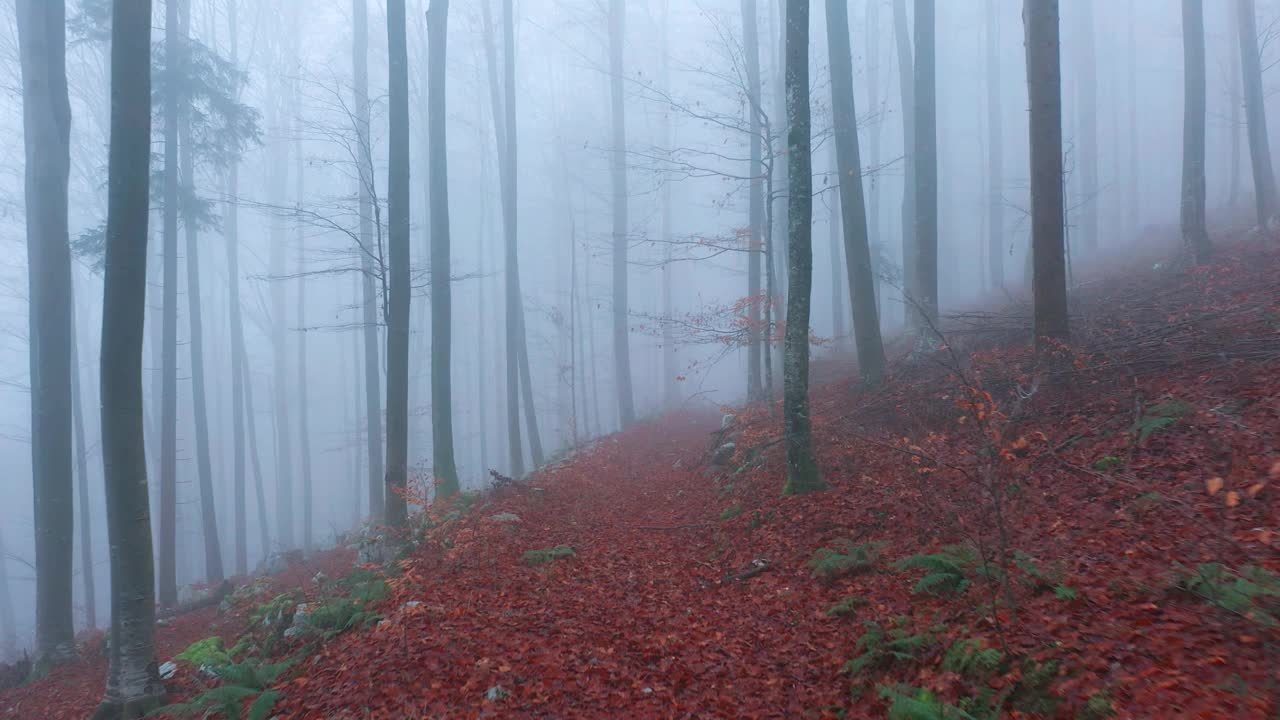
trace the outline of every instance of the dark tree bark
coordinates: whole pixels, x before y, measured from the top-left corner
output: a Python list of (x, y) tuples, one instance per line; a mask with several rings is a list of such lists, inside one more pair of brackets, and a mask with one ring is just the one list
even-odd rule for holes
[(448, 0), (432, 0), (427, 12), (428, 50), (428, 117), (430, 146), (431, 298), (432, 342), (431, 346), (433, 454), (433, 474), (438, 482), (437, 497), (450, 497), (460, 490), (454, 452), (451, 382), (451, 329), (450, 232), (447, 160), (445, 79)]
[(756, 0), (740, 0), (743, 23), (743, 49), (746, 54), (747, 108), (749, 122), (750, 168), (748, 231), (748, 337), (747, 402), (757, 402), (764, 399), (764, 390), (761, 377), (763, 344), (761, 320), (762, 262), (761, 252), (763, 247), (765, 203), (763, 188), (765, 167), (762, 162), (762, 118), (757, 7)]
[(875, 278), (869, 243), (865, 200), (862, 183), (856, 109), (853, 91), (853, 78), (847, 0), (826, 0), (827, 30), (832, 92), (832, 110), (837, 157), (838, 183), (844, 235), (844, 252), (860, 374), (865, 385), (876, 386), (882, 381), (884, 369), (884, 353), (875, 298)]
[(1242, 75), (1251, 164), (1252, 164), (1258, 224), (1264, 228), (1277, 213), (1277, 190), (1270, 152), (1261, 73), (1261, 62), (1258, 44), (1254, 0), (1237, 0), (1237, 16), (1240, 45)]
[(612, 135), (611, 167), (613, 235), (613, 341), (614, 365), (620, 424), (624, 430), (635, 422), (629, 349), (628, 288), (628, 191), (626, 157), (627, 142), (624, 91), (623, 86), (626, 0), (609, 0), (609, 34)]
[(19, 0), (16, 5), (22, 80), (25, 169), (26, 234), (28, 254), (31, 436), (36, 558), (36, 624), (35, 675), (74, 655), (72, 568), (74, 512), (72, 454), (72, 282), (68, 224), (68, 195), (71, 115), (67, 87), (65, 57), (65, 3), (36, 0)]
[(1206, 222), (1206, 182), (1205, 169), (1206, 147), (1206, 81), (1204, 25), (1202, 0), (1182, 0), (1182, 13), (1184, 57), (1184, 98), (1181, 227), (1186, 249), (1198, 265), (1208, 261), (1211, 249)]
[(921, 328), (937, 323), (939, 306), (938, 297), (938, 181), (936, 113), (935, 18), (935, 0), (915, 0), (914, 28), (915, 52), (914, 108), (915, 252), (914, 260), (918, 284), (914, 298), (917, 307), (917, 320)]
[(1033, 270), (1034, 330), (1037, 346), (1043, 348), (1047, 339), (1066, 340), (1069, 334), (1064, 233), (1061, 78), (1058, 0), (1025, 0), (1023, 14), (1024, 20), (1029, 109), (1031, 206)]
[(160, 511), (158, 550), (159, 602), (163, 608), (177, 605), (176, 558), (177, 367), (177, 297), (178, 271), (177, 267), (179, 202), (178, 135), (180, 124), (180, 105), (176, 90), (181, 84), (181, 67), (185, 49), (181, 43), (180, 5), (183, 0), (168, 0), (165, 6), (165, 59), (164, 138), (162, 260), (162, 323)]
[(151, 0), (113, 3), (111, 55), (111, 121), (102, 339), (100, 370), (102, 439), (111, 567), (111, 641), (108, 645), (109, 666), (104, 700), (94, 718), (137, 718), (161, 703), (165, 690), (158, 676), (154, 648), (155, 616), (154, 575), (143, 428), (142, 364), (146, 286), (149, 180), (151, 152), (150, 94)]
[(381, 396), (381, 368), (377, 309), (378, 303), (374, 275), (377, 270), (373, 263), (374, 226), (372, 148), (370, 132), (370, 111), (368, 95), (368, 25), (366, 0), (353, 0), (353, 56), (356, 126), (359, 156), (357, 164), (359, 177), (360, 246), (358, 250), (361, 259), (366, 431), (366, 451), (368, 455), (369, 517), (377, 521), (384, 516), (383, 419)]
[[(246, 467), (245, 448), (245, 373), (241, 358), (244, 353), (244, 335), (239, 280), (238, 214), (239, 160), (231, 162), (227, 179), (227, 195), (230, 199), (224, 206), (224, 234), (226, 245), (231, 364), (233, 471), (233, 508), (235, 527), (234, 567), (237, 575), (244, 575), (248, 572), (247, 555)], [(238, 67), (238, 11), (237, 0), (228, 0), (227, 15), (229, 34), (229, 58), (232, 65)]]
[(408, 82), (405, 0), (387, 0), (387, 17), (389, 68), (389, 163), (387, 196), (389, 229), (388, 238), (388, 268), (390, 279), (387, 319), (387, 457), (385, 520), (389, 526), (403, 526), (407, 520), (407, 507), (403, 492), (407, 478), (409, 333), (410, 309), (410, 201)]
[(810, 300), (812, 280), (812, 226), (811, 127), (809, 99), (809, 0), (786, 0), (786, 101), (788, 125), (789, 186), (788, 199), (788, 291), (784, 354), (784, 427), (787, 456), (787, 478), (785, 488), (787, 495), (824, 489), (812, 443), (808, 393), (809, 375)]
[(987, 199), (988, 243), (988, 271), (992, 288), (1004, 288), (1004, 176), (1002, 99), (1001, 82), (999, 0), (986, 0), (987, 54), (987, 109), (988, 195)]
[[(895, 0), (893, 10), (895, 45), (897, 54), (901, 113), (903, 128), (903, 195), (901, 212), (902, 286), (904, 298), (917, 297), (915, 219), (916, 168), (914, 142), (915, 132), (915, 114), (914, 55), (906, 9), (906, 0)], [(912, 311), (908, 305), (904, 310), (909, 318), (913, 315)]]

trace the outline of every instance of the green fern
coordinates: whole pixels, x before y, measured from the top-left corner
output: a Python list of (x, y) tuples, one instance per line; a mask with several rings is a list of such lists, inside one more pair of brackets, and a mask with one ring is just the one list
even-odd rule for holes
[(806, 565), (811, 571), (812, 576), (826, 580), (830, 580), (846, 575), (864, 571), (872, 567), (879, 557), (879, 550), (883, 547), (883, 543), (872, 543), (858, 544), (846, 539), (839, 539), (831, 543), (836, 547), (823, 547), (816, 550)]
[(927, 574), (913, 587), (913, 592), (938, 595), (947, 594), (962, 594), (969, 585), (968, 572), (975, 563), (976, 559), (972, 550), (966, 546), (955, 545), (946, 547), (941, 553), (914, 555), (899, 562), (896, 566), (899, 570), (918, 568), (924, 569)]
[(887, 715), (889, 720), (981, 720), (977, 717), (956, 706), (948, 704), (939, 699), (929, 690), (902, 685), (888, 686), (881, 685), (878, 689), (879, 696), (890, 703)]
[(187, 702), (174, 704), (159, 708), (149, 713), (148, 717), (161, 715), (183, 717), (199, 717), (204, 718), (220, 715), (231, 720), (241, 720), (242, 716), (241, 709), (245, 701), (258, 695), (260, 691), (254, 689), (231, 685), (222, 685), (200, 693)]
[(1131, 432), (1138, 432), (1138, 444), (1145, 442), (1152, 434), (1173, 424), (1181, 417), (1192, 410), (1193, 406), (1186, 402), (1171, 398), (1162, 402), (1147, 408), (1131, 428)]
[(1236, 573), (1219, 563), (1198, 564), (1193, 575), (1177, 566), (1180, 586), (1212, 605), (1247, 618), (1266, 628), (1280, 627), (1280, 576), (1261, 567), (1247, 566)]
[(916, 661), (922, 651), (932, 643), (932, 636), (926, 633), (920, 634), (912, 634), (904, 628), (892, 628), (886, 632), (879, 624), (873, 621), (864, 622), (865, 631), (855, 645), (862, 650), (861, 654), (845, 663), (841, 672), (858, 675), (866, 671), (895, 664)]
[(867, 600), (860, 596), (854, 595), (850, 595), (833, 604), (827, 609), (825, 613), (827, 617), (847, 617), (855, 614), (857, 610), (867, 604)]
[(982, 640), (978, 638), (967, 638), (956, 641), (944, 654), (942, 668), (973, 680), (982, 680), (994, 674), (1004, 662), (1004, 655), (1000, 650), (983, 646)]

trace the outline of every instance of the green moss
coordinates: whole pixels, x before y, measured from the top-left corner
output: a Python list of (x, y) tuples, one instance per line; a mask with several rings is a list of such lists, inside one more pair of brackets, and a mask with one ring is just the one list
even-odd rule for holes
[(522, 561), (525, 565), (534, 566), (545, 564), (563, 558), (574, 557), (575, 553), (573, 549), (567, 546), (559, 546), (551, 548), (528, 550), (522, 556)]

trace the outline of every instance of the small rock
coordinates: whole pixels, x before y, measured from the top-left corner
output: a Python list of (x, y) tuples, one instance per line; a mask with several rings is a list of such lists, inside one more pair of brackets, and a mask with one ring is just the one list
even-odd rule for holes
[(177, 665), (172, 661), (168, 661), (161, 664), (158, 669), (159, 675), (162, 679), (167, 680), (173, 678), (176, 673)]
[(491, 522), (498, 523), (517, 523), (521, 521), (521, 518), (516, 514), (509, 512), (502, 512), (493, 515), (489, 518)]
[(508, 695), (507, 691), (498, 685), (494, 685), (486, 690), (484, 696), (485, 700), (490, 701), (495, 701), (499, 699), (507, 697)]
[(736, 416), (729, 413), (722, 415), (721, 430), (725, 430), (731, 427), (736, 421)]
[(711, 460), (712, 464), (718, 466), (726, 464), (733, 456), (736, 450), (736, 443), (732, 442), (726, 442), (719, 446), (715, 451)]
[(644, 687), (641, 692), (645, 694), (651, 694), (654, 692), (653, 688), (649, 687)]

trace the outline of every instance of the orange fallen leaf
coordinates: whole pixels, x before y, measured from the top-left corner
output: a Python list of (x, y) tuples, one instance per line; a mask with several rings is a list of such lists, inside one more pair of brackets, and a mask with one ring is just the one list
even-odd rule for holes
[(1225, 497), (1225, 503), (1228, 508), (1233, 508), (1239, 505), (1240, 499), (1239, 493), (1235, 491), (1229, 491)]
[(1256, 497), (1265, 487), (1265, 483), (1255, 483), (1248, 488), (1246, 492), (1250, 498)]
[(1272, 479), (1280, 480), (1280, 459), (1272, 465), (1270, 469), (1269, 474)]
[(1222, 478), (1215, 476), (1205, 481), (1206, 490), (1210, 495), (1214, 495), (1222, 488), (1224, 483)]

